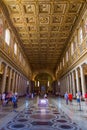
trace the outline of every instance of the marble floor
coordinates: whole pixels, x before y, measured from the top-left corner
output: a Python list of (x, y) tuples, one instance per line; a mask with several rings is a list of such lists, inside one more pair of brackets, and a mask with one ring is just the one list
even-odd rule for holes
[[(87, 120), (86, 115), (85, 103), (82, 103), (81, 110), (79, 110), (79, 108), (76, 103), (76, 101), (73, 101), (73, 104), (66, 105), (64, 99), (63, 99), (56, 97), (49, 97), (48, 100), (49, 105), (38, 105), (38, 97), (33, 98), (35, 99), (27, 99), (27, 100), (24, 98), (19, 100), (18, 104), (18, 108), (17, 109), (13, 109), (12, 106), (6, 106), (0, 109), (0, 130), (87, 130), (87, 125), (86, 125)], [(84, 116), (85, 114), (85, 118)]]

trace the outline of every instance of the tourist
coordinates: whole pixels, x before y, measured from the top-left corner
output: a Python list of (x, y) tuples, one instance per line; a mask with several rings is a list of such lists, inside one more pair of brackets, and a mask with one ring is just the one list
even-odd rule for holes
[(45, 92), (44, 98), (47, 98), (47, 94)]
[(5, 104), (5, 101), (6, 95), (4, 91), (2, 94), (1, 100), (2, 98), (2, 106), (6, 105)]
[(67, 91), (64, 95), (65, 101), (66, 99), (66, 103), (68, 106), (68, 94)]
[(15, 94), (13, 94), (12, 99), (13, 104), (13, 108), (17, 108), (17, 98)]
[(70, 104), (72, 103), (73, 96), (71, 92), (70, 94), (69, 92), (68, 97)]
[(81, 92), (78, 91), (76, 94), (77, 103), (80, 104), (81, 100)]
[(85, 94), (85, 102), (87, 106), (87, 91)]

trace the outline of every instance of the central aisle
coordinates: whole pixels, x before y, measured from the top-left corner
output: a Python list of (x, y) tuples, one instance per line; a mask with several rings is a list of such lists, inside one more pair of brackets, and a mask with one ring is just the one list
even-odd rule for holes
[(72, 120), (60, 109), (58, 109), (56, 105), (51, 102), (51, 99), (48, 100), (49, 104), (48, 106), (43, 105), (39, 105), (38, 107), (38, 97), (37, 100), (33, 99), (30, 103), (30, 105), (28, 99), (25, 104), (25, 108), (16, 115), (16, 117), (15, 117), (9, 122), (1, 129), (0, 130), (80, 130), (80, 128), (75, 124), (77, 123), (72, 122)]

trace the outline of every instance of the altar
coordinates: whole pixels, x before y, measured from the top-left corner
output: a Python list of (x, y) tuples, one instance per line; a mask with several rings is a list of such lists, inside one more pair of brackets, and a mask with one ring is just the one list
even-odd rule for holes
[(48, 99), (46, 98), (42, 98), (44, 99), (39, 99), (38, 102), (38, 106), (43, 107), (47, 107), (49, 103), (48, 104)]

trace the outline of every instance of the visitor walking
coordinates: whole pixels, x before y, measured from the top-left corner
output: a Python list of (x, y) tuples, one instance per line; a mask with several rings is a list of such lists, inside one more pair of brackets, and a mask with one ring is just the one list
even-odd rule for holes
[(68, 94), (67, 91), (64, 95), (65, 101), (66, 99), (66, 103), (68, 106)]
[(12, 100), (13, 104), (13, 108), (17, 108), (17, 96), (14, 94), (13, 93)]
[(85, 102), (87, 106), (87, 91), (85, 94)]
[(81, 92), (79, 90), (76, 94), (77, 103), (79, 107), (80, 112), (81, 110)]
[(71, 92), (70, 94), (69, 92), (68, 97), (70, 104), (72, 103), (73, 96)]

